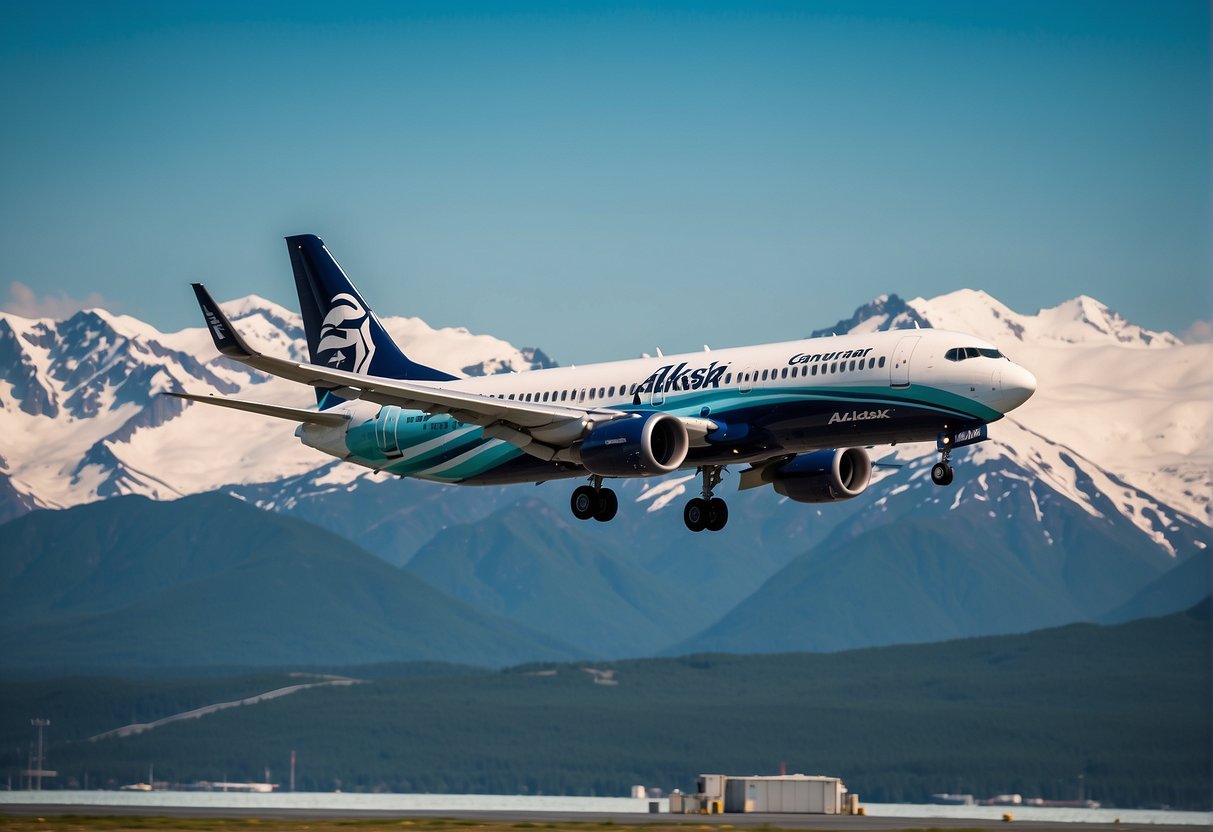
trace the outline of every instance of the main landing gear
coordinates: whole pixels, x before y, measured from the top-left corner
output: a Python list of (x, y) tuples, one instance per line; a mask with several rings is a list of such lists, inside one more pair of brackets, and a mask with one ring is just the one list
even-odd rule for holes
[(612, 489), (602, 487), (603, 477), (593, 474), (590, 478), (592, 485), (583, 485), (573, 491), (571, 499), (572, 512), (577, 519), (586, 520), (592, 518), (604, 523), (615, 517), (618, 509), (618, 498)]
[(938, 486), (945, 486), (949, 485), (953, 482), (954, 474), (953, 469), (949, 463), (950, 452), (950, 448), (946, 447), (941, 450), (941, 461), (934, 464), (931, 470), (931, 478), (933, 483)]
[(684, 508), (684, 523), (689, 530), (696, 532), (707, 530), (715, 532), (723, 529), (728, 520), (728, 508), (724, 500), (712, 496), (713, 490), (721, 481), (723, 466), (704, 466), (700, 468), (703, 479), (702, 496), (689, 501)]

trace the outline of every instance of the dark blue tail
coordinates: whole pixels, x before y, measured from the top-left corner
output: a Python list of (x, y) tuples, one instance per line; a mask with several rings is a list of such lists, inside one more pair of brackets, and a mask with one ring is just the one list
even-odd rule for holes
[[(311, 362), (361, 374), (398, 379), (439, 381), (454, 379), (453, 375), (412, 361), (396, 346), (377, 317), (366, 303), (319, 238), (313, 235), (299, 235), (286, 238), (299, 298)], [(321, 405), (325, 404), (323, 391), (317, 390)]]

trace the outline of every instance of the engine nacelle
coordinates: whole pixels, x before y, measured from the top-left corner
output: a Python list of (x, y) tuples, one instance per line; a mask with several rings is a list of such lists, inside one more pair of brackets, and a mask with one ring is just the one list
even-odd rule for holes
[(870, 482), (872, 467), (870, 458), (865, 450), (858, 448), (826, 450), (797, 455), (782, 466), (773, 474), (772, 485), (777, 492), (797, 502), (810, 503), (832, 502), (854, 498), (862, 493)]
[(646, 415), (638, 414), (626, 419), (612, 421), (595, 428), (582, 443), (579, 450), (581, 464), (592, 473), (604, 476), (657, 476), (676, 470), (686, 458), (689, 448), (689, 438), (686, 428), (677, 417), (664, 413), (653, 413)]

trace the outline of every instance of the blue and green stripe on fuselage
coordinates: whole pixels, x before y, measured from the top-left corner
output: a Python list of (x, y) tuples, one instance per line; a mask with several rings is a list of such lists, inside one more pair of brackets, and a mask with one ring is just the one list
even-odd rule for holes
[[(926, 385), (861, 385), (818, 385), (756, 386), (742, 393), (737, 386), (666, 394), (660, 406), (622, 402), (607, 406), (630, 412), (666, 412), (679, 416), (708, 418), (723, 425), (722, 439), (692, 449), (682, 467), (690, 469), (707, 464), (721, 465), (819, 449), (933, 440), (939, 432), (969, 424), (994, 422), (1004, 414), (963, 396)], [(462, 423), (450, 417), (385, 406), (376, 419), (351, 427), (345, 437), (351, 461), (393, 474), (449, 483), (499, 484), (583, 476), (588, 472), (573, 463), (541, 460), (502, 440), (485, 438), (480, 427)], [(848, 414), (877, 413), (887, 411), (887, 416), (870, 420), (837, 418)], [(395, 428), (389, 436), (384, 424)]]

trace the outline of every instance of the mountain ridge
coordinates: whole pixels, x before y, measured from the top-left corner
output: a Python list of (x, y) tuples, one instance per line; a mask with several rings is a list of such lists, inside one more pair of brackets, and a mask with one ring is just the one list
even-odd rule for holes
[[(14, 360), (0, 367), (0, 518), (132, 493), (169, 501), (194, 493), (233, 493), (257, 506), (317, 524), (404, 568), (429, 546), (430, 577), (454, 595), (470, 554), (490, 551), (492, 540), (510, 541), (497, 554), (542, 586), (598, 587), (601, 597), (563, 606), (565, 619), (546, 613), (539, 602), (478, 581), (476, 604), (510, 604), (516, 622), (578, 631), (583, 652), (611, 656), (669, 647), (708, 632), (814, 547), (857, 547), (864, 555), (853, 565), (871, 570), (891, 525), (926, 517), (939, 528), (964, 527), (965, 546), (981, 547), (973, 518), (982, 518), (1000, 560), (975, 569), (972, 602), (1011, 628), (1034, 622), (992, 613), (1002, 605), (991, 570), (1015, 570), (1010, 544), (1026, 549), (1033, 572), (1016, 585), (1042, 598), (1039, 622), (1099, 617), (1156, 581), (1158, 574), (1132, 569), (1119, 584), (1090, 569), (1091, 541), (1120, 541), (1108, 549), (1122, 558), (1122, 543), (1152, 562), (1174, 567), (1209, 548), (1209, 427), (1213, 395), (1213, 345), (1180, 345), (1173, 337), (1136, 328), (1087, 297), (1029, 316), (1014, 313), (983, 292), (965, 291), (926, 301), (884, 296), (835, 326), (839, 333), (900, 326), (956, 326), (993, 340), (1038, 374), (1041, 388), (1029, 403), (990, 427), (991, 440), (956, 451), (957, 481), (950, 489), (935, 488), (927, 476), (936, 451), (928, 444), (876, 449), (874, 455), (901, 469), (877, 468), (868, 493), (834, 505), (794, 505), (765, 489), (733, 493), (736, 471), (728, 470), (720, 493), (730, 501), (733, 517), (724, 533), (689, 537), (680, 520), (682, 504), (699, 488), (690, 471), (652, 480), (615, 482), (621, 512), (610, 524), (576, 524), (567, 517), (569, 484), (468, 489), (385, 477), (302, 448), (281, 421), (215, 408), (185, 406), (148, 391), (214, 387), (256, 400), (311, 407), (311, 391), (215, 356), (204, 328), (160, 335), (141, 321), (94, 311), (59, 322), (0, 316), (0, 351)], [(433, 330), (418, 319), (387, 319), (412, 357), (441, 364), (419, 350), (460, 346), (443, 357), (446, 369), (504, 367), (520, 360), (551, 360), (457, 328)], [(258, 348), (297, 359), (306, 356), (298, 315), (250, 296), (226, 305)], [(936, 618), (921, 637), (989, 631), (949, 595), (957, 581), (930, 581), (939, 565), (915, 574), (905, 590)], [(903, 636), (894, 619), (839, 587), (870, 620), (864, 643), (887, 643)], [(1162, 581), (1147, 610), (1170, 611), (1188, 598), (1182, 585)], [(1078, 603), (1075, 587), (1054, 566), (1073, 557), (1091, 586), (1091, 603)], [(520, 501), (532, 500), (532, 522), (545, 524), (544, 534), (524, 529), (501, 512)], [(683, 620), (651, 615), (653, 586), (668, 594)], [(778, 634), (743, 628), (745, 649), (766, 650)], [(856, 572), (853, 580), (887, 580), (903, 563), (889, 563), (884, 575)], [(621, 611), (618, 628), (603, 625), (611, 604)], [(837, 649), (859, 641), (860, 627), (849, 641), (822, 641)], [(771, 609), (773, 621), (792, 613)], [(919, 540), (937, 540), (924, 527)]]
[(449, 660), (481, 665), (506, 665), (548, 653), (554, 658), (576, 657), (578, 652), (554, 638), (461, 603), (330, 533), (287, 516), (261, 510), (236, 499), (211, 493), (165, 502), (134, 495), (58, 511), (37, 511), (6, 523), (0, 541), (0, 650), (6, 670), (62, 668), (65, 673), (162, 666), (322, 664), (416, 660)]

